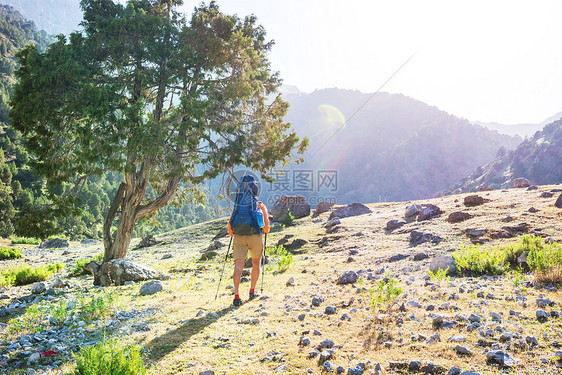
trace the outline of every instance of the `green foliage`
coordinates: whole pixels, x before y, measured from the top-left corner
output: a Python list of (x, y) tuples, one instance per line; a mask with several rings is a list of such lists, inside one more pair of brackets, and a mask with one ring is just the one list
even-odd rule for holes
[(122, 341), (114, 339), (106, 339), (95, 345), (83, 349), (75, 356), (76, 362), (75, 375), (136, 375), (145, 374), (146, 370), (142, 361), (139, 347), (134, 345), (123, 345)]
[(506, 253), (504, 250), (497, 248), (490, 248), (482, 249), (477, 246), (464, 246), (452, 254), (454, 260), (461, 275), (475, 276), (486, 275), (501, 275), (507, 270), (506, 265)]
[(49, 264), (49, 265), (37, 267), (32, 267), (25, 265), (20, 266), (5, 270), (0, 273), (0, 287), (15, 285), (25, 285), (40, 281), (44, 281), (64, 268), (63, 264), (60, 262)]
[(388, 312), (392, 307), (397, 299), (403, 291), (402, 287), (398, 285), (398, 281), (394, 279), (390, 278), (385, 278), (378, 281), (376, 285), (370, 289), (370, 296), (371, 300), (370, 302), (373, 313), (376, 311), (378, 307), (381, 307), (383, 311)]
[(520, 272), (519, 266), (517, 260), (522, 254), (526, 254), (526, 262), (529, 268), (533, 273), (537, 281), (545, 283), (562, 283), (562, 247), (559, 243), (547, 244), (542, 238), (525, 235), (521, 237), (518, 243), (502, 248), (497, 248), (481, 249), (475, 246), (461, 248), (452, 255), (461, 274), (473, 276), (484, 275), (500, 275), (509, 271)]
[(429, 274), (430, 280), (437, 282), (445, 281), (449, 281), (451, 279), (448, 275), (449, 268), (445, 269), (439, 269), (434, 272), (429, 270)]
[(92, 260), (103, 261), (103, 257), (104, 255), (103, 253), (99, 253), (90, 259), (77, 259), (75, 265), (75, 267), (70, 271), (69, 276), (73, 277), (77, 277), (79, 276), (88, 274), (88, 271), (83, 267)]
[(22, 258), (22, 255), (20, 250), (16, 248), (11, 248), (4, 247), (0, 248), (0, 260), (13, 259), (18, 259)]
[(10, 238), (12, 244), (25, 244), (38, 245), (41, 243), (41, 239), (36, 238), (32, 237), (22, 237), (14, 236)]
[(113, 307), (115, 300), (114, 296), (110, 293), (106, 293), (96, 297), (92, 297), (91, 299), (81, 298), (79, 301), (78, 307), (79, 315), (81, 319), (88, 323), (98, 318), (105, 316)]
[(286, 227), (287, 226), (292, 226), (294, 223), (295, 216), (292, 214), (289, 210), (280, 222), (281, 225)]
[(13, 318), (8, 321), (8, 333), (13, 334), (17, 334), (25, 332), (35, 332), (43, 330), (42, 326), (47, 315), (46, 313), (46, 309), (36, 304), (35, 304), (28, 307), (23, 315), (17, 318)]
[(277, 268), (279, 273), (285, 272), (293, 261), (293, 255), (286, 250), (283, 250), (281, 254), (281, 259), (278, 260), (277, 264)]

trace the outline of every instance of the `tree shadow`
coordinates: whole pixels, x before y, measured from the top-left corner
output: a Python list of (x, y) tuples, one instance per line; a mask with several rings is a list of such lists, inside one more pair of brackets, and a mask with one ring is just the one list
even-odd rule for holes
[(154, 361), (158, 361), (175, 350), (194, 335), (200, 332), (204, 329), (217, 321), (231, 311), (236, 307), (230, 306), (216, 312), (215, 311), (216, 316), (202, 316), (198, 318), (189, 320), (176, 329), (168, 331), (164, 334), (153, 339), (144, 347), (147, 350), (149, 358)]

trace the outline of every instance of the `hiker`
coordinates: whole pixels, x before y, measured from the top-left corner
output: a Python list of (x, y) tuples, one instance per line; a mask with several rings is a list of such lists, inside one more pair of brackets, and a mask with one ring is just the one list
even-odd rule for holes
[(258, 198), (258, 187), (252, 176), (246, 175), (242, 179), (235, 197), (235, 203), (233, 211), (229, 220), (228, 227), (229, 234), (233, 237), (233, 250), (234, 266), (233, 279), (235, 296), (233, 303), (234, 306), (240, 306), (242, 302), (239, 295), (239, 287), (242, 274), (248, 251), (249, 249), (252, 260), (252, 265), (249, 298), (251, 300), (257, 297), (255, 289), (259, 277), (260, 267), (260, 262), (264, 251), (263, 234), (269, 233), (269, 222), (267, 210), (265, 206)]

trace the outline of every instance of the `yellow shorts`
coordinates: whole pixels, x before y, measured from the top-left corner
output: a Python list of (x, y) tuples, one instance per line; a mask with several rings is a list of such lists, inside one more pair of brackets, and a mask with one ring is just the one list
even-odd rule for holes
[(248, 250), (250, 250), (251, 257), (254, 259), (260, 259), (263, 253), (263, 249), (262, 234), (255, 234), (253, 235), (235, 235), (233, 241), (233, 254), (234, 260), (246, 259)]

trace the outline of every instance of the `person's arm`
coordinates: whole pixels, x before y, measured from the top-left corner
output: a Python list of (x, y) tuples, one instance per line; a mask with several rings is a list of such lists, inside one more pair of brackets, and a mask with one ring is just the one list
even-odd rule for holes
[(234, 237), (234, 232), (233, 234), (230, 222), (232, 217), (232, 212), (229, 218), (227, 226), (229, 235), (232, 237)]
[(260, 200), (259, 205), (259, 206), (261, 210), (264, 217), (264, 227), (262, 228), (266, 234), (268, 233), (270, 228), (269, 225), (269, 221), (268, 212), (266, 207)]

